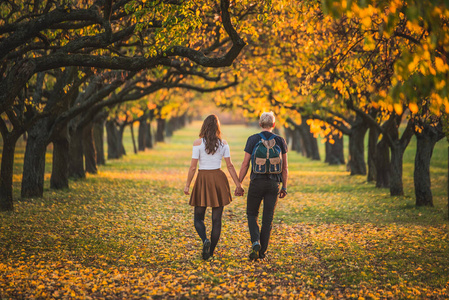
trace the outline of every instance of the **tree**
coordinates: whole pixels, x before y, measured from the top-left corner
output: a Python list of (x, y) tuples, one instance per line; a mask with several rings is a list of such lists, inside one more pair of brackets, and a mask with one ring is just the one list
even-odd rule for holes
[[(394, 61), (394, 70), (391, 81), (391, 85), (387, 87), (376, 104), (401, 114), (405, 106), (411, 110), (412, 124), (406, 128), (414, 128), (415, 134), (420, 145), (417, 150), (415, 162), (415, 171), (424, 181), (415, 180), (416, 205), (431, 205), (430, 181), (428, 172), (432, 150), (424, 150), (422, 141), (426, 140), (429, 147), (433, 149), (435, 139), (440, 139), (442, 133), (437, 133), (438, 123), (441, 115), (449, 113), (447, 82), (449, 76), (448, 55), (449, 45), (447, 41), (449, 34), (448, 24), (449, 4), (444, 1), (393, 1), (370, 1), (363, 3), (355, 1), (348, 5), (342, 1), (327, 1), (323, 3), (333, 15), (340, 17), (344, 14), (359, 18), (361, 27), (370, 27), (372, 23), (369, 16), (376, 15), (383, 19), (382, 26), (378, 32), (386, 38), (396, 39), (401, 47), (397, 57)], [(373, 44), (373, 39), (368, 39), (364, 42), (368, 46)], [(429, 124), (433, 124), (433, 130), (429, 130)], [(445, 128), (443, 123), (440, 128)], [(394, 156), (396, 151), (391, 152)]]
[[(17, 121), (18, 111), (23, 115), (26, 99), (18, 97), (26, 84), (36, 73), (67, 66), (80, 66), (135, 71), (162, 66), (177, 68), (189, 67), (195, 64), (212, 68), (228, 66), (234, 61), (245, 44), (232, 26), (229, 11), (230, 1), (222, 0), (219, 6), (203, 6), (205, 18), (212, 17), (221, 11), (220, 21), (215, 31), (206, 30), (202, 34), (214, 32), (214, 37), (209, 40), (205, 48), (198, 47), (197, 37), (189, 41), (185, 33), (192, 29), (197, 34), (202, 31), (203, 23), (200, 16), (195, 14), (195, 3), (164, 1), (158, 3), (148, 2), (144, 4), (137, 1), (121, 1), (112, 5), (107, 1), (98, 0), (92, 4), (76, 3), (68, 4), (63, 1), (35, 3), (18, 1), (8, 3), (9, 13), (3, 19), (5, 25), (0, 27), (0, 32), (5, 35), (0, 44), (2, 63), (2, 77), (0, 81), (0, 90), (7, 91), (0, 96), (0, 113), (4, 112), (13, 126), (11, 131), (6, 125), (6, 120), (2, 118), (0, 126), (3, 139), (2, 174), (0, 185), (0, 206), (2, 210), (12, 210), (12, 169), (15, 143), (24, 130)], [(139, 52), (136, 42), (141, 41), (140, 46), (153, 39), (158, 40), (145, 55), (141, 55), (145, 48), (141, 47)], [(169, 17), (164, 22), (157, 19), (161, 11), (170, 12)], [(216, 36), (220, 30), (230, 38), (221, 39), (222, 35)], [(38, 117), (32, 120), (26, 120), (28, 125), (37, 121)], [(179, 13), (183, 18), (169, 18)], [(17, 105), (13, 104), (17, 99), (21, 102)]]

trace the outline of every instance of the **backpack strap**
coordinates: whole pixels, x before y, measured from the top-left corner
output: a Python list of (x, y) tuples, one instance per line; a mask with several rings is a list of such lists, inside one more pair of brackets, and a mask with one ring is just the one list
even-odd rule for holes
[(274, 139), (277, 135), (273, 133), (272, 134), (269, 138), (266, 138), (264, 134), (260, 132), (257, 134), (264, 140), (270, 140)]

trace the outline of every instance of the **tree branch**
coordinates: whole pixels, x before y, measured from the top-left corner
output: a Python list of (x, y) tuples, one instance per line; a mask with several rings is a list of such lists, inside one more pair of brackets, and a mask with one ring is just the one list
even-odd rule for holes
[(229, 9), (230, 1), (228, 0), (221, 0), (220, 3), (221, 11), (222, 23), (233, 44), (233, 45), (229, 50), (224, 56), (214, 58), (210, 58), (204, 55), (204, 53), (189, 48), (178, 46), (174, 46), (168, 49), (164, 54), (167, 56), (181, 56), (189, 59), (200, 65), (207, 67), (221, 67), (230, 66), (246, 44), (240, 37), (232, 25), (230, 15), (228, 9)]
[(238, 81), (236, 77), (235, 80), (235, 81), (226, 85), (212, 88), (203, 88), (187, 84), (176, 84), (169, 86), (171, 87), (188, 89), (197, 91), (203, 93), (211, 92), (220, 90), (224, 90), (230, 87), (232, 87), (238, 85), (239, 82)]
[[(36, 36), (41, 31), (50, 27), (51, 25), (63, 22), (72, 21), (83, 21), (90, 20), (101, 25), (102, 20), (96, 9), (95, 3), (90, 9), (82, 9), (70, 11), (68, 12), (62, 9), (56, 9), (42, 16), (17, 27), (17, 29), (9, 36), (0, 42), (0, 59), (4, 58), (8, 53), (25, 42)], [(0, 27), (0, 34), (4, 29)]]

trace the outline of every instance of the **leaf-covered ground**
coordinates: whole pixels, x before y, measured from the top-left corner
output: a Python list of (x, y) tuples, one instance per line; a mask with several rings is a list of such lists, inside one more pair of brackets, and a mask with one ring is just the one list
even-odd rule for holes
[[(107, 166), (101, 167), (98, 175), (88, 175), (86, 180), (71, 182), (71, 190), (53, 192), (47, 188), (42, 199), (19, 200), (15, 204), (15, 213), (0, 213), (0, 299), (35, 299), (39, 298), (76, 299), (206, 298), (315, 299), (418, 299), (423, 298), (440, 299), (449, 298), (449, 258), (446, 181), (447, 144), (439, 144), (432, 162), (432, 180), (435, 208), (415, 208), (413, 190), (413, 154), (407, 153), (404, 174), (406, 196), (392, 198), (386, 189), (377, 189), (362, 176), (349, 176), (344, 166), (328, 166), (321, 162), (312, 162), (291, 151), (289, 155), (290, 166), (289, 195), (277, 205), (271, 241), (267, 259), (254, 262), (248, 260), (250, 244), (245, 212), (245, 198), (237, 197), (224, 211), (222, 236), (213, 260), (203, 261), (200, 254), (201, 243), (193, 227), (193, 212), (182, 192), (190, 160), (192, 142), (196, 138), (200, 123), (194, 124), (178, 132), (166, 144), (158, 144), (155, 149), (134, 155), (128, 145), (128, 155), (120, 161), (108, 161)], [(230, 142), (233, 161), (239, 169), (246, 137), (257, 129), (243, 126), (223, 126), (224, 137)], [(18, 199), (20, 184), (20, 154), (15, 179), (15, 192)], [(205, 220), (210, 231), (210, 210)]]

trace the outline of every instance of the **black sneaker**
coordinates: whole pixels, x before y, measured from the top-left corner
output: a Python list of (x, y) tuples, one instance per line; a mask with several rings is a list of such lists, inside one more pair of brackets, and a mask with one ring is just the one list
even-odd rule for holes
[(205, 261), (206, 260), (210, 258), (210, 249), (211, 243), (209, 239), (205, 239), (204, 244), (203, 242), (202, 257)]
[(260, 243), (257, 241), (252, 244), (252, 248), (251, 252), (249, 256), (250, 260), (254, 260), (258, 258), (259, 258), (259, 251), (261, 247)]
[(265, 255), (267, 254), (259, 252), (259, 259), (263, 259), (267, 256)]

